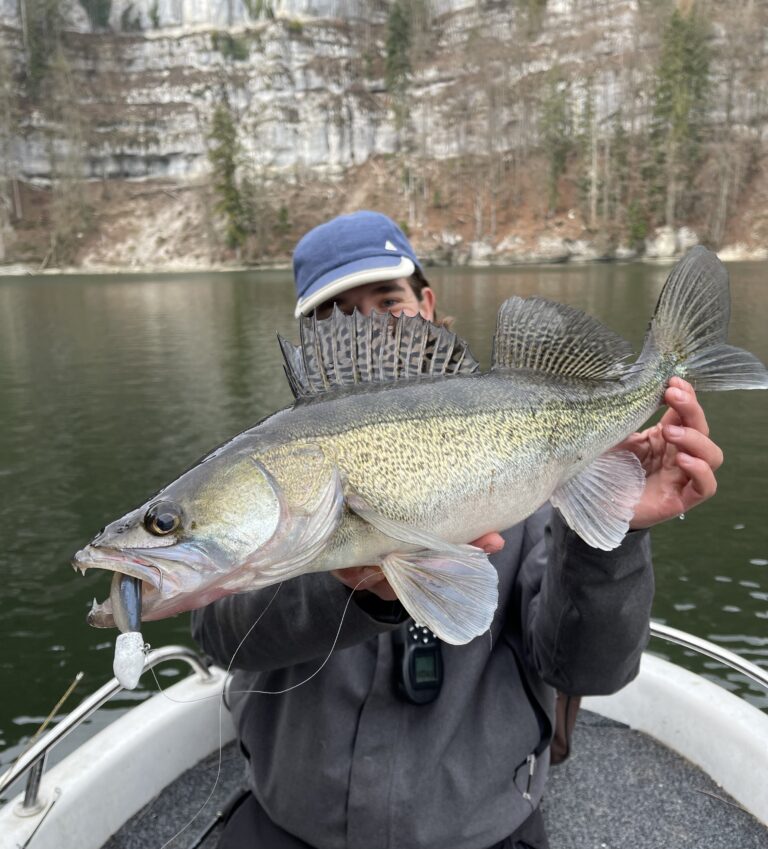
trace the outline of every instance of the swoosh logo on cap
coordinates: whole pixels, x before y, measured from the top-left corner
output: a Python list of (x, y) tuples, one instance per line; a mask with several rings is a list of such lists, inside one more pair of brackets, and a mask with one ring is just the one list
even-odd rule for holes
[(388, 250), (393, 251), (397, 251), (397, 249), (395, 245), (389, 240), (387, 240), (385, 244), (385, 249)]

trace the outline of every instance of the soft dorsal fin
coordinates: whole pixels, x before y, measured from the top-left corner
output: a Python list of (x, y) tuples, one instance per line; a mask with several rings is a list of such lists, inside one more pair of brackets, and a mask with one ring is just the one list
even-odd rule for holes
[(474, 373), (479, 367), (465, 341), (444, 327), (438, 327), (419, 316), (414, 317), (403, 314), (396, 318), (387, 313), (373, 313), (366, 317), (356, 310), (350, 316), (335, 307), (328, 319), (305, 317), (300, 320), (300, 344), (295, 345), (278, 336), (284, 359), (284, 366), (292, 391), (297, 399), (310, 398), (335, 389), (373, 383), (384, 383), (431, 377)]
[(503, 303), (499, 311), (493, 349), (492, 370), (528, 369), (581, 379), (592, 380), (618, 379), (627, 373), (628, 367), (623, 361), (632, 353), (630, 344), (592, 317), (573, 307), (534, 297), (526, 299), (514, 296)]

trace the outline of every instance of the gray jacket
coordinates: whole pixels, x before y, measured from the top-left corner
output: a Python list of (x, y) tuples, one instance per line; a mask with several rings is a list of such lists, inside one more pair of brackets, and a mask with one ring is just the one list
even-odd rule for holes
[[(601, 552), (586, 546), (547, 505), (524, 522), (504, 533), (505, 548), (492, 559), (500, 578), (500, 601), (490, 633), (462, 646), (443, 645), (444, 684), (437, 701), (418, 707), (394, 696), (392, 632), (401, 606), (364, 597), (349, 605), (335, 650), (327, 660), (350, 591), (327, 573), (307, 575), (274, 588), (224, 598), (193, 614), (193, 636), (218, 663), (238, 670), (230, 694), (239, 738), (249, 758), (251, 789), (275, 823), (319, 849), (484, 849), (512, 833), (539, 803), (545, 782), (552, 725), (554, 687), (571, 694), (606, 694), (617, 690), (634, 678), (647, 638), (653, 583), (648, 532), (631, 532), (614, 552)], [(238, 649), (242, 637), (260, 615), (260, 621)], [(249, 689), (276, 694), (246, 694)]]

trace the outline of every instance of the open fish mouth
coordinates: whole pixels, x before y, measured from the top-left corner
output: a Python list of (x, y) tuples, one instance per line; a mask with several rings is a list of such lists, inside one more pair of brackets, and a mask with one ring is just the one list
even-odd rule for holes
[[(73, 568), (84, 574), (88, 569), (97, 568), (114, 573), (110, 595), (104, 602), (98, 603), (95, 598), (87, 617), (88, 624), (98, 628), (118, 627), (122, 630), (129, 630), (124, 624), (132, 620), (149, 620), (162, 618), (184, 609), (182, 589), (169, 573), (138, 551), (120, 551), (113, 549), (87, 546), (75, 554), (72, 561)], [(127, 609), (125, 599), (130, 593), (121, 592), (121, 585), (126, 579), (135, 579), (142, 583), (136, 585), (137, 611)]]

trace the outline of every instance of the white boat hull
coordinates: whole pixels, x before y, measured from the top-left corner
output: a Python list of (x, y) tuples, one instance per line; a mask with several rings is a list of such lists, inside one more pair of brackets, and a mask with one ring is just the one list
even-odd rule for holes
[[(130, 818), (178, 776), (235, 737), (229, 712), (223, 707), (220, 696), (225, 676), (222, 670), (211, 667), (212, 679), (204, 683), (196, 674), (191, 676), (128, 711), (44, 774), (40, 787), (41, 812), (33, 816), (19, 816), (22, 795), (0, 809), (0, 849), (17, 849), (24, 846), (40, 821), (45, 817), (29, 849), (98, 849)], [(54, 806), (45, 814), (52, 801)]]
[[(231, 720), (219, 697), (224, 677), (222, 670), (212, 668), (213, 682), (205, 683), (194, 675), (130, 710), (43, 775), (39, 796), (46, 806), (34, 816), (19, 815), (21, 795), (0, 809), (0, 849), (22, 848), (39, 825), (30, 849), (98, 849), (127, 821), (179, 775), (235, 737)], [(725, 791), (764, 824), (768, 825), (768, 716), (722, 688), (671, 663), (645, 653), (637, 679), (614, 696), (584, 698), (583, 707), (650, 735), (709, 774)]]
[(768, 825), (768, 715), (708, 680), (646, 652), (643, 656), (639, 676), (619, 692), (610, 696), (585, 698), (582, 703), (585, 708), (625, 724), (654, 738), (699, 767), (763, 824)]

